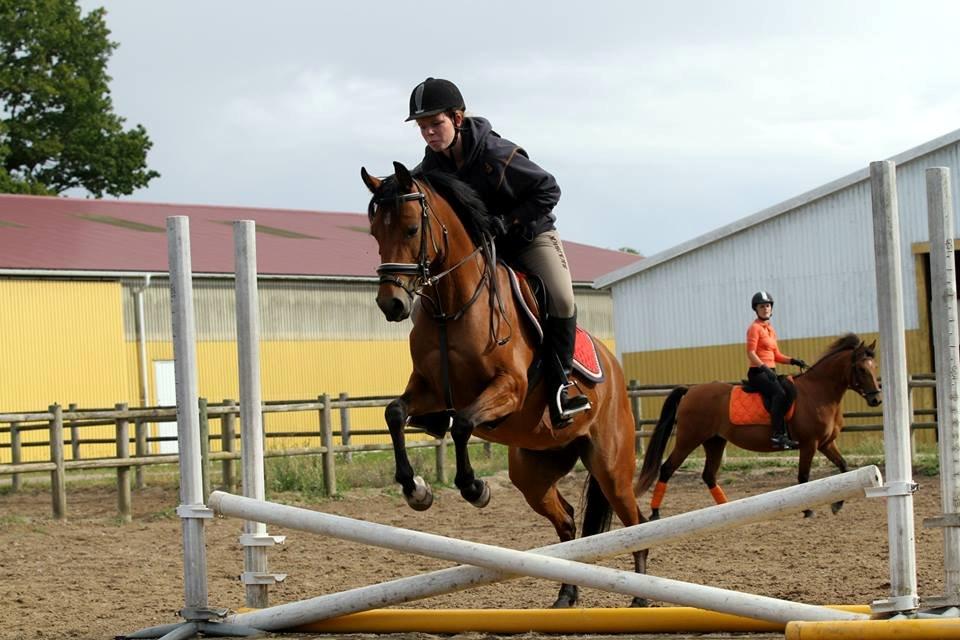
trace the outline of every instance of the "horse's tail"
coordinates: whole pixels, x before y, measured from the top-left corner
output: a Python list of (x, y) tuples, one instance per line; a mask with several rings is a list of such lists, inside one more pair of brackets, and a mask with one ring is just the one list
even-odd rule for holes
[(687, 392), (689, 387), (680, 386), (676, 388), (669, 394), (664, 402), (659, 420), (649, 441), (640, 473), (635, 485), (635, 494), (638, 499), (647, 491), (657, 478), (667, 444), (672, 433), (676, 418), (677, 409), (680, 401)]

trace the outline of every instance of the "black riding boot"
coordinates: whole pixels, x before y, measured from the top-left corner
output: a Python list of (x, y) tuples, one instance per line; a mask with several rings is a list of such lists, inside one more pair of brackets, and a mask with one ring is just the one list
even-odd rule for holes
[(548, 398), (551, 420), (554, 429), (560, 429), (569, 425), (574, 415), (591, 408), (589, 400), (586, 396), (581, 394), (573, 395), (569, 393), (574, 386), (570, 379), (576, 331), (576, 313), (571, 318), (548, 318), (546, 329), (548, 344), (552, 353), (548, 353)]
[(799, 443), (791, 439), (787, 431), (785, 417), (786, 407), (771, 407), (771, 425), (773, 429), (773, 435), (771, 438), (771, 442), (780, 449), (796, 449)]

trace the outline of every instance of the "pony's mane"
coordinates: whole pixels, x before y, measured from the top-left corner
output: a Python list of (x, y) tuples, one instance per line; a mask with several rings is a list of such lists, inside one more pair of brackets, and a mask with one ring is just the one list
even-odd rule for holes
[[(466, 229), (475, 245), (482, 244), (484, 237), (496, 236), (497, 222), (488, 212), (485, 204), (473, 188), (450, 173), (436, 170), (425, 172), (418, 169), (410, 174), (432, 190), (449, 204)], [(391, 198), (398, 195), (398, 184), (395, 176), (388, 176), (381, 184), (372, 200), (368, 212), (369, 218), (373, 217), (375, 200)]]
[[(848, 350), (856, 349), (862, 342), (859, 336), (852, 332), (844, 335), (834, 341), (818, 359), (814, 366), (826, 359), (840, 352)], [(871, 350), (867, 350), (868, 357), (875, 357)]]

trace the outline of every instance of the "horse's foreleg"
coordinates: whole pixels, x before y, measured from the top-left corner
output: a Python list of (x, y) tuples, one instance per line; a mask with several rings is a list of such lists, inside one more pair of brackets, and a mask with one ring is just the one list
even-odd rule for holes
[[(803, 443), (800, 448), (798, 464), (798, 484), (802, 484), (808, 482), (810, 477), (810, 471), (813, 457), (815, 453), (815, 445), (812, 443)], [(805, 518), (813, 517), (814, 513), (811, 509), (806, 509), (802, 512)]]
[[(834, 464), (841, 473), (846, 473), (848, 470), (848, 465), (838, 448), (835, 439), (820, 446), (819, 451)], [(837, 514), (842, 508), (844, 503), (840, 500), (831, 504), (831, 510), (833, 514)]]
[(723, 438), (719, 436), (714, 436), (703, 443), (702, 446), (705, 452), (705, 462), (703, 471), (701, 476), (716, 504), (723, 504), (728, 501), (726, 496), (722, 489), (717, 482), (717, 475), (723, 460), (723, 454), (727, 441)]
[(433, 497), (431, 487), (420, 477), (415, 475), (406, 451), (404, 430), (409, 411), (409, 407), (405, 395), (389, 403), (385, 411), (385, 418), (391, 438), (395, 460), (395, 479), (401, 486), (404, 497), (411, 508), (421, 511), (427, 509), (432, 505)]
[(470, 462), (467, 445), (475, 427), (504, 417), (520, 409), (522, 395), (518, 393), (519, 383), (514, 377), (500, 373), (473, 403), (454, 416), (451, 428), (451, 435), (454, 443), (457, 469), (454, 481), (464, 499), (480, 509), (488, 505), (490, 498), (490, 491), (486, 482), (476, 477)]

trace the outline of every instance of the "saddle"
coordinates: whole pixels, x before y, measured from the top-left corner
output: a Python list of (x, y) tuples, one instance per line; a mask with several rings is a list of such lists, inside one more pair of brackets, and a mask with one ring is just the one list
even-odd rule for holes
[[(756, 388), (752, 386), (744, 379), (740, 385), (735, 385), (731, 391), (729, 405), (729, 419), (732, 425), (767, 425), (771, 424), (769, 401)], [(789, 404), (785, 417), (786, 421), (791, 419), (795, 411), (797, 391), (791, 376), (781, 375), (777, 378), (787, 396)]]

